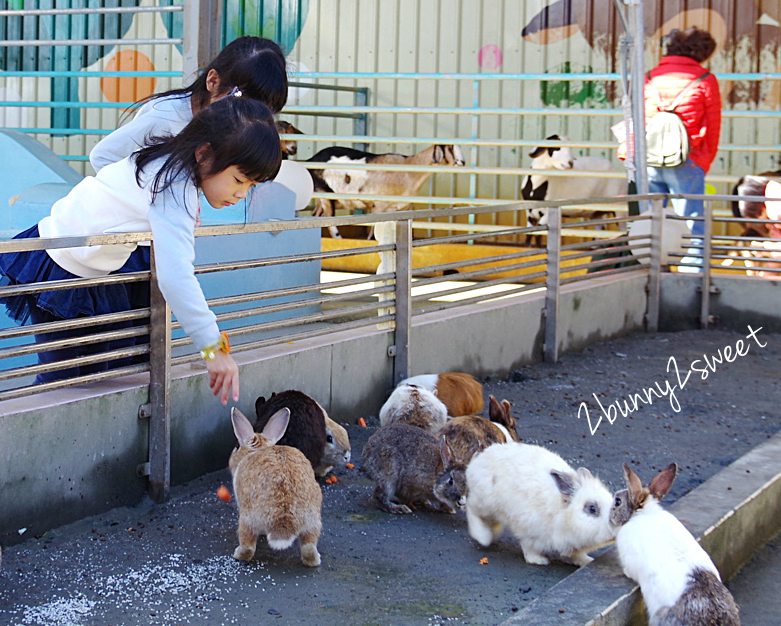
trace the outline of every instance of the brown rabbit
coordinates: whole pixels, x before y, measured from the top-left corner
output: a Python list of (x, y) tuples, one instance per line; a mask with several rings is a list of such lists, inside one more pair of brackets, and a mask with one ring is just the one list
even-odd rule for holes
[(520, 438), (517, 432), (516, 421), (511, 413), (511, 405), (509, 401), (505, 399), (500, 404), (493, 395), (489, 395), (489, 417), (490, 421), (507, 430), (505, 434), (509, 436), (508, 442), (512, 440), (520, 443)]
[(289, 408), (282, 409), (271, 417), (261, 433), (255, 433), (248, 419), (234, 406), (231, 417), (239, 446), (230, 456), (229, 467), (233, 477), (234, 493), (239, 507), (238, 546), (234, 553), (234, 559), (248, 561), (254, 557), (258, 536), (265, 533), (270, 548), (277, 550), (288, 548), (299, 537), (302, 563), (310, 567), (317, 567), (322, 563), (316, 545), (322, 529), (321, 518), (322, 493), (312, 471), (312, 465), (297, 448), (273, 445), (284, 435), (290, 416)]
[(510, 403), (505, 399), (500, 406), (494, 396), (490, 396), (489, 414), (492, 419), (489, 420), (477, 415), (470, 415), (451, 418), (436, 434), (440, 437), (444, 437), (451, 448), (454, 457), (467, 465), (474, 454), (495, 443), (505, 443), (519, 440), (515, 428), (515, 422), (510, 413)]

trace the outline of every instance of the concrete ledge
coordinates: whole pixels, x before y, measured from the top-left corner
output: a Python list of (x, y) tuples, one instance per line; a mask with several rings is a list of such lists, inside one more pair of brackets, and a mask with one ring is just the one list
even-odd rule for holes
[[(669, 508), (695, 536), (710, 555), (725, 580), (735, 575), (751, 556), (781, 529), (781, 432), (767, 442), (758, 446), (679, 500)], [(572, 574), (535, 600), (524, 610), (501, 624), (507, 626), (529, 625), (540, 626), (625, 626), (645, 623), (643, 604), (638, 586), (622, 574), (615, 548), (610, 548), (591, 563)], [(651, 477), (641, 476), (644, 481)]]

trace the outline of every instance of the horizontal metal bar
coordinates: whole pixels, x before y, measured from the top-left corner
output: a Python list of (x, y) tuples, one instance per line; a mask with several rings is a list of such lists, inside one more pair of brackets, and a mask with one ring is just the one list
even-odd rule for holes
[(149, 71), (132, 70), (114, 71), (108, 71), (104, 70), (98, 71), (85, 70), (81, 71), (29, 70), (24, 71), (20, 70), (4, 70), (0, 72), (0, 78), (27, 77), (37, 78), (50, 77), (81, 78), (126, 77), (168, 77), (181, 78), (183, 72), (179, 71), (165, 71), (161, 70)]
[(358, 87), (334, 85), (327, 85), (310, 82), (288, 82), (288, 86), (294, 87), (309, 88), (321, 90), (339, 91), (359, 93), (368, 93), (368, 87)]
[(71, 39), (63, 40), (59, 39), (49, 40), (0, 40), (0, 48), (21, 47), (35, 47), (86, 46), (105, 47), (121, 45), (178, 45), (183, 43), (183, 38), (167, 38), (165, 39)]
[(166, 6), (107, 7), (97, 8), (73, 8), (51, 9), (32, 9), (0, 10), (0, 16), (19, 17), (25, 17), (49, 15), (103, 14), (144, 13), (182, 12), (184, 7), (180, 5)]
[(17, 107), (40, 108), (69, 108), (92, 109), (96, 108), (113, 109), (125, 109), (133, 106), (134, 102), (84, 102), (62, 101), (49, 101), (45, 102), (39, 101), (0, 101), (0, 107), (6, 107), (10, 108)]
[(55, 381), (36, 385), (27, 386), (5, 391), (0, 391), (0, 402), (6, 400), (18, 398), (40, 393), (47, 391), (72, 387), (85, 384), (90, 384), (122, 376), (141, 373), (149, 370), (148, 364), (140, 364), (138, 365), (130, 366), (108, 370), (104, 372), (88, 374), (64, 380)]
[[(285, 335), (279, 335), (266, 339), (247, 342), (232, 346), (232, 353), (238, 353), (260, 348), (303, 340), (335, 333), (335, 327), (326, 324), (313, 330)], [(338, 331), (350, 330), (393, 321), (394, 315), (383, 315), (369, 318), (343, 322), (338, 325)], [(198, 353), (172, 358), (172, 365), (185, 364), (201, 360)]]
[(413, 316), (417, 316), (429, 313), (442, 311), (456, 307), (468, 305), (506, 297), (510, 295), (517, 295), (524, 292), (539, 291), (544, 291), (546, 286), (534, 284), (525, 286), (511, 292), (506, 292), (491, 294), (483, 294), (471, 298), (459, 300), (452, 302), (438, 303), (430, 306), (417, 308), (413, 309)]
[[(622, 80), (621, 73), (562, 73), (558, 74), (544, 73), (411, 73), (393, 72), (388, 73), (380, 72), (294, 72), (287, 73), (290, 77), (300, 79), (339, 79), (362, 80), (388, 79), (397, 80), (458, 80), (481, 81), (503, 81), (507, 80), (518, 81), (569, 81), (573, 80), (584, 81)], [(719, 80), (781, 80), (781, 73), (724, 73), (715, 74)]]
[[(343, 113), (352, 117), (355, 113), (373, 114), (455, 115), (540, 116), (587, 117), (623, 117), (623, 111), (620, 109), (532, 108), (468, 107), (420, 107), (374, 106), (291, 105), (285, 108), (285, 114), (296, 115), (308, 114), (315, 115), (333, 115)], [(722, 110), (722, 118), (746, 118), (750, 119), (763, 118), (773, 119), (781, 117), (781, 111), (744, 111)]]
[(93, 326), (141, 320), (150, 316), (149, 308), (145, 309), (138, 309), (126, 312), (84, 317), (60, 321), (12, 327), (0, 330), (0, 339), (4, 340), (63, 331), (78, 328), (88, 328)]

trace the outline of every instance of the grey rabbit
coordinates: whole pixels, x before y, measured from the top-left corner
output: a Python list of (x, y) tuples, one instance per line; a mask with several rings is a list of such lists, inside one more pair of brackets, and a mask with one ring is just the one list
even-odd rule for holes
[(418, 503), (431, 510), (455, 513), (455, 508), (464, 508), (466, 486), (465, 465), (454, 457), (445, 439), (438, 440), (434, 436), (420, 428), (402, 423), (397, 423), (382, 427), (372, 434), (364, 446), (362, 453), (362, 470), (377, 483), (373, 497), (381, 509), (394, 514), (410, 514)]

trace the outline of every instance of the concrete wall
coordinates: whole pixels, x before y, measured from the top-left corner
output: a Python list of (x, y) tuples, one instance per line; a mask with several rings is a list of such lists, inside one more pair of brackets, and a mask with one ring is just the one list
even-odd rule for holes
[[(147, 402), (146, 374), (134, 376), (0, 403), (0, 544), (17, 542), (20, 527), (37, 534), (76, 519), (141, 500), (145, 492), (145, 479), (136, 477), (136, 467), (147, 460), (147, 423), (137, 418), (139, 406)], [(394, 336), (373, 326), (235, 355), (241, 369), (241, 398), (237, 408), (253, 417), (255, 398), (291, 388), (301, 389), (316, 398), (337, 421), (348, 422), (362, 415), (376, 415), (392, 384), (393, 360), (387, 355)], [(521, 366), (539, 361), (542, 355), (544, 294), (532, 293), (415, 317), (411, 343), (411, 373), (463, 370), (482, 376), (493, 374), (505, 375)], [(173, 485), (224, 467), (235, 442), (230, 423), (230, 407), (222, 407), (207, 388), (204, 368), (194, 365), (176, 367), (172, 373), (171, 478)], [(572, 285), (564, 291), (561, 308), (561, 351), (578, 350), (592, 341), (638, 330), (642, 324), (644, 276), (639, 274)]]
[[(712, 286), (715, 290), (711, 295), (709, 313), (716, 317), (714, 325), (743, 332), (750, 323), (755, 328), (762, 327), (765, 332), (781, 332), (781, 281), (765, 280), (742, 276), (728, 276), (717, 274), (712, 277)], [(702, 280), (697, 275), (672, 273), (662, 275), (660, 330), (675, 331), (699, 328), (701, 293), (699, 286)]]

